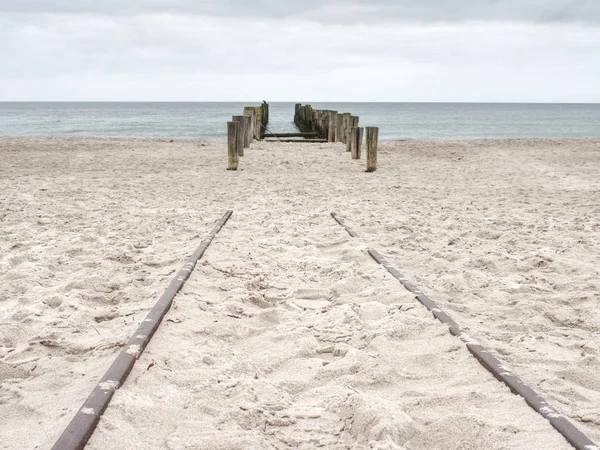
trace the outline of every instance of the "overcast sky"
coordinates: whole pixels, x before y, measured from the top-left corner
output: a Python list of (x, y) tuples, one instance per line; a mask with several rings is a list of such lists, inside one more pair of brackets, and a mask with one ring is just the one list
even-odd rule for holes
[(301, 1), (197, 0), (0, 0), (0, 101), (22, 100), (217, 101), (237, 100), (300, 101), (407, 101), (600, 102), (600, 0), (305, 0)]

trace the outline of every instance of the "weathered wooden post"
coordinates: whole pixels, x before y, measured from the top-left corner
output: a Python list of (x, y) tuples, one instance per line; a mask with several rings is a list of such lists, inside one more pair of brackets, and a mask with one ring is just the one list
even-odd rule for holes
[(269, 106), (267, 102), (263, 101), (260, 107), (261, 108), (261, 112), (260, 116), (261, 118), (261, 122), (260, 139), (264, 139), (267, 125), (268, 125), (269, 119)]
[(323, 120), (324, 130), (323, 138), (327, 139), (329, 143), (329, 136), (330, 124), (331, 120), (330, 118), (333, 112), (334, 111), (328, 110), (326, 110), (324, 114)]
[(349, 116), (347, 120), (345, 134), (346, 138), (347, 152), (351, 152), (351, 143), (352, 145), (351, 132), (352, 128), (356, 127), (358, 126), (359, 118), (356, 116)]
[(335, 132), (337, 123), (337, 119), (338, 115), (337, 111), (330, 111), (329, 118), (328, 140), (328, 142), (335, 142)]
[(366, 168), (366, 172), (372, 172), (376, 170), (377, 166), (377, 157), (378, 135), (378, 127), (366, 127), (366, 143), (367, 149)]
[(350, 119), (346, 121), (346, 126), (344, 135), (346, 136), (346, 152), (351, 152), (352, 141), (351, 136), (351, 131), (353, 127), (352, 126), (351, 121)]
[(362, 144), (364, 132), (364, 128), (362, 127), (356, 127), (358, 128), (358, 132), (356, 146), (356, 159), (361, 159), (362, 153)]
[(239, 122), (235, 121), (227, 122), (227, 134), (228, 156), (228, 165), (227, 170), (237, 170), (239, 162), (238, 151), (238, 140)]
[(352, 116), (354, 117), (353, 122), (353, 127), (358, 127), (359, 125), (359, 120), (360, 120), (359, 116)]
[(336, 126), (335, 137), (335, 142), (342, 142), (342, 133), (343, 119), (344, 115), (340, 112), (337, 116)]
[(262, 107), (254, 107), (255, 116), (254, 133), (255, 139), (259, 140), (261, 139), (262, 119), (261, 115), (262, 111)]
[(245, 120), (244, 116), (234, 116), (233, 115), (232, 120), (233, 121), (239, 122), (238, 134), (237, 138), (238, 146), (238, 155), (240, 156), (244, 156), (244, 150)]
[(295, 104), (294, 122), (296, 126), (300, 129), (300, 111), (302, 107), (302, 105), (300, 104)]
[(244, 107), (244, 115), (250, 116), (250, 126), (248, 131), (249, 133), (249, 140), (250, 144), (254, 141), (255, 137), (256, 115), (256, 109), (253, 107)]
[(363, 134), (363, 127), (353, 127), (351, 131), (351, 153), (352, 159), (361, 159), (361, 150)]
[(344, 113), (343, 116), (342, 123), (341, 138), (341, 142), (346, 143), (348, 139), (347, 132), (348, 134), (348, 125), (351, 114), (352, 113)]
[(250, 133), (251, 121), (251, 117), (245, 114), (244, 115), (244, 148), (248, 148), (250, 146), (251, 138)]
[(329, 119), (331, 112), (330, 110), (324, 110), (322, 111), (321, 122), (321, 137), (328, 140), (329, 134)]
[(351, 153), (351, 157), (352, 159), (356, 159), (356, 141), (358, 129), (356, 127), (352, 127), (351, 129), (349, 143)]

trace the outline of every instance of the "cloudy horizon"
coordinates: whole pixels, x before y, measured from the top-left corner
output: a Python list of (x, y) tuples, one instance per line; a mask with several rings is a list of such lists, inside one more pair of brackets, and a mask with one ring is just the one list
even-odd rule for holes
[(600, 103), (600, 1), (489, 0), (353, 1), (307, 1), (288, 4), (271, 0), (256, 4), (234, 0), (222, 2), (163, 1), (98, 2), (65, 0), (50, 3), (39, 0), (0, 1), (0, 101), (228, 101), (262, 99), (273, 101), (550, 102)]

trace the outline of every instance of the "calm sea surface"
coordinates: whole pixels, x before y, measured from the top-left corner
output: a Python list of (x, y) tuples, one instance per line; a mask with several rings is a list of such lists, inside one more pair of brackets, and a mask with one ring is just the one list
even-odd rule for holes
[[(526, 137), (600, 137), (600, 104), (508, 104), (476, 103), (310, 103), (316, 108), (350, 112), (360, 117), (360, 126), (380, 126), (380, 139), (442, 139)], [(211, 139), (224, 139), (226, 135), (226, 123), (232, 115), (242, 114), (244, 105), (257, 105), (261, 102), (225, 103), (204, 102), (198, 103), (0, 103), (0, 135), (9, 136), (120, 136), (143, 137), (177, 137)], [(270, 130), (278, 132), (295, 132), (293, 121), (294, 103), (270, 103)]]

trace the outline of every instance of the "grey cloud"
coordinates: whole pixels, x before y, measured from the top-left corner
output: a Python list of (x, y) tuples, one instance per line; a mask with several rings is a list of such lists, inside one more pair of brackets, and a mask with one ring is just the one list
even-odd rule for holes
[[(578, 24), (541, 24), (502, 22), (444, 23), (424, 25), (420, 23), (328, 26), (291, 20), (255, 20), (185, 15), (113, 16), (94, 14), (45, 15), (41, 14), (0, 14), (0, 100), (235, 100), (252, 98), (257, 93), (271, 100), (306, 99), (372, 101), (598, 101), (600, 97), (598, 55), (600, 51), (600, 27), (585, 27)], [(310, 71), (305, 70), (306, 61), (311, 61)]]
[(132, 15), (158, 13), (193, 14), (224, 17), (283, 18), (303, 19), (324, 23), (335, 23), (413, 21), (431, 22), (442, 21), (489, 20), (547, 22), (572, 22), (595, 23), (600, 22), (600, 1), (596, 0), (364, 0), (345, 1), (325, 0), (305, 0), (301, 2), (290, 2), (278, 0), (267, 0), (252, 2), (245, 0), (219, 0), (205, 1), (181, 0), (130, 0), (126, 2), (119, 0), (58, 0), (51, 2), (44, 0), (0, 0), (0, 12), (9, 13), (82, 13), (116, 15)]

